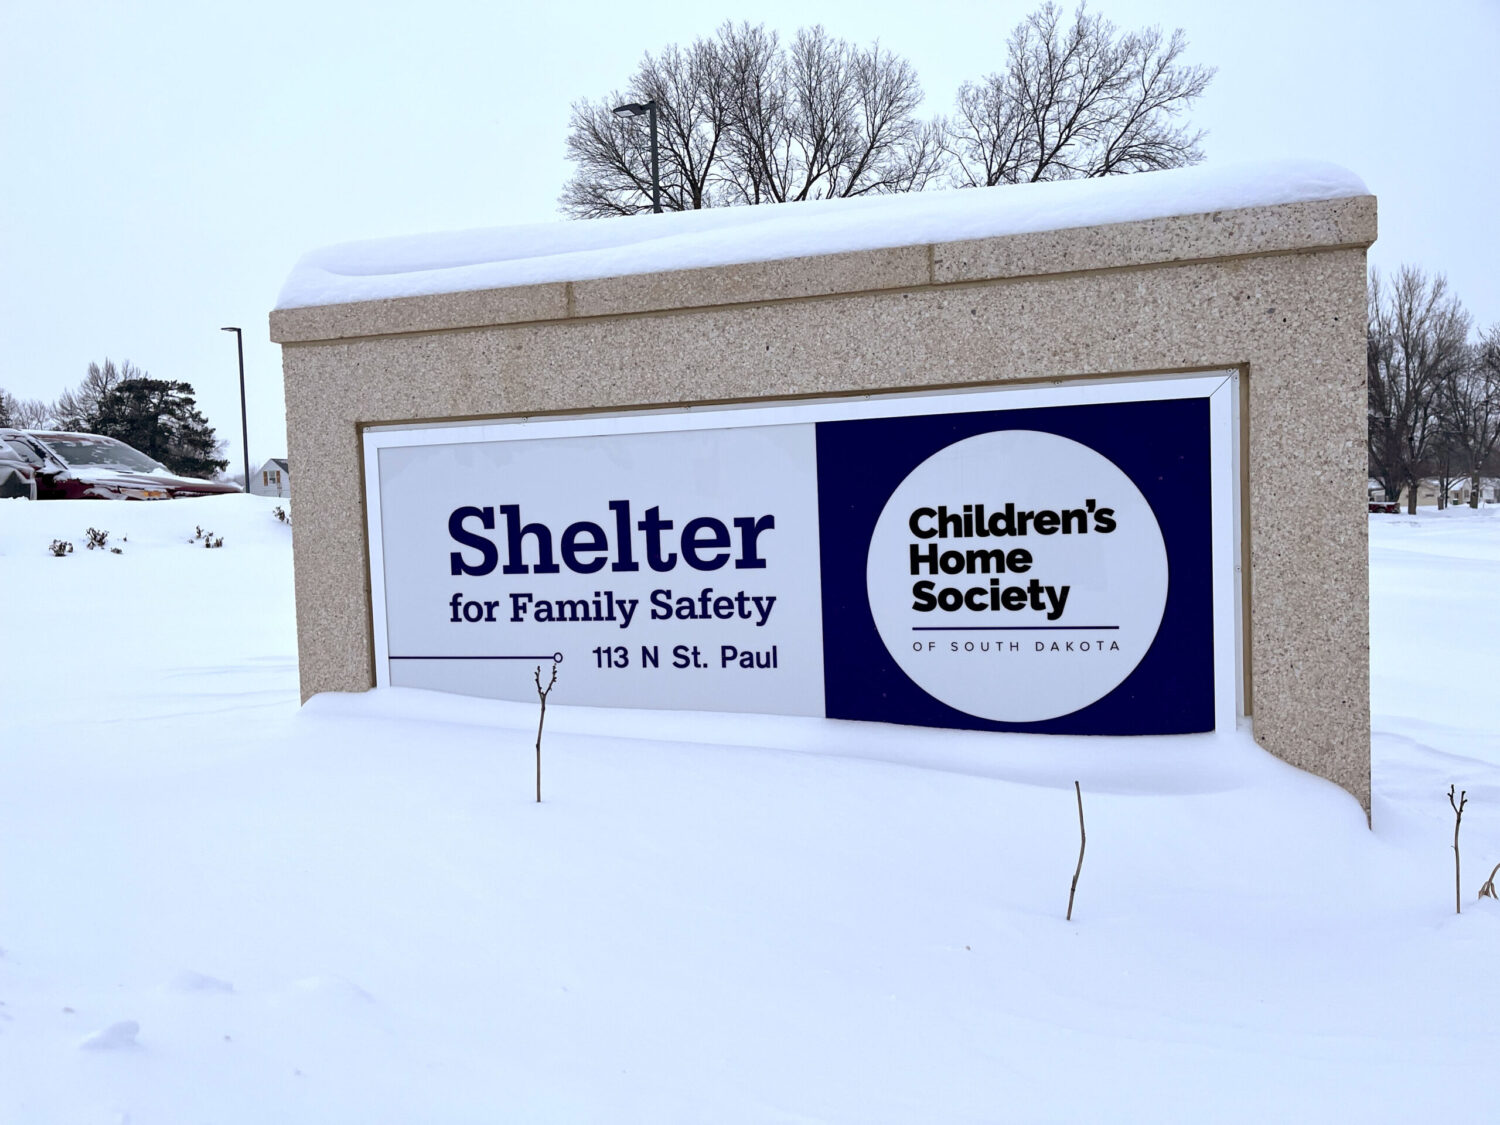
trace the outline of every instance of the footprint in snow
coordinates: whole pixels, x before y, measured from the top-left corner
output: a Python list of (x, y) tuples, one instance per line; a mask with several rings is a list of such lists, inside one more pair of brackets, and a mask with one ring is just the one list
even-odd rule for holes
[(79, 1049), (94, 1050), (117, 1050), (138, 1048), (137, 1038), (140, 1028), (135, 1020), (125, 1020), (113, 1024), (84, 1038), (79, 1044)]
[(305, 978), (294, 982), (289, 991), (293, 996), (320, 996), (365, 1002), (373, 1002), (374, 997), (358, 985), (344, 977), (333, 974)]
[(268, 996), (273, 1005), (286, 1008), (327, 1010), (338, 1007), (359, 1008), (376, 1002), (373, 995), (349, 979), (336, 974), (325, 974), (288, 981)]
[(234, 988), (231, 982), (193, 971), (185, 971), (174, 978), (171, 985), (174, 991), (189, 993), (234, 993)]

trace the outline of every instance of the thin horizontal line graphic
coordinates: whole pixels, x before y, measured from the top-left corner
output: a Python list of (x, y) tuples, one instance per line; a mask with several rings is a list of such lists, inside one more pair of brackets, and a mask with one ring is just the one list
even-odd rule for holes
[(514, 660), (562, 662), (564, 654), (560, 653), (537, 655), (389, 655), (388, 660)]
[(937, 632), (956, 631), (1103, 631), (1108, 630), (1117, 631), (1122, 627), (1115, 625), (1094, 625), (1092, 626), (958, 626), (912, 627), (912, 631), (918, 632), (931, 631)]

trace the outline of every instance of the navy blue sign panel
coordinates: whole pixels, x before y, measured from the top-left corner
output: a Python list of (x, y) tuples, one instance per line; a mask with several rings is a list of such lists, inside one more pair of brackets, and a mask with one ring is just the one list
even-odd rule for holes
[(825, 704), (827, 717), (982, 730), (1107, 735), (1209, 732), (1215, 725), (1210, 405), (1206, 397), (836, 421), (816, 423)]

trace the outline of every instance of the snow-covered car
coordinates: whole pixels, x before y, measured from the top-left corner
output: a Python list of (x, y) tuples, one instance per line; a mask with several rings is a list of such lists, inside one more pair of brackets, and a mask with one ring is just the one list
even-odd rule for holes
[(0, 499), (9, 498), (37, 499), (37, 491), (34, 468), (29, 459), (0, 437)]
[(37, 499), (119, 499), (156, 500), (241, 492), (237, 484), (181, 476), (122, 441), (101, 435), (65, 432), (0, 430), (0, 438), (22, 453), (34, 468)]

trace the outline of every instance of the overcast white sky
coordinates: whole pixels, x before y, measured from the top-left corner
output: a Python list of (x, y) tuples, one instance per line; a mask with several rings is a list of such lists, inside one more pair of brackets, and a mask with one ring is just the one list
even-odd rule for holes
[[(569, 4), (272, 0), (246, 5), (0, 1), (0, 386), (21, 397), (50, 399), (82, 379), (90, 360), (129, 359), (156, 377), (190, 382), (239, 465), (238, 374), (229, 323), (245, 328), (251, 461), (286, 454), (279, 349), (268, 341), (266, 316), (296, 258), (315, 246), (361, 238), (550, 220), (568, 170), (563, 148), (570, 101), (621, 86), (643, 52), (708, 33), (723, 19), (751, 18), (787, 34), (810, 22), (862, 43), (876, 38), (913, 61), (925, 85), (928, 113), (948, 112), (958, 83), (997, 68), (1008, 33), (1032, 2), (818, 3)], [(1328, 3), (1311, 0), (1208, 5), (1174, 0), (1104, 0), (1091, 6), (1124, 26), (1184, 27), (1192, 60), (1220, 68), (1197, 112), (1211, 163), (1300, 155), (1338, 161), (1360, 174), (1380, 199), (1380, 237), (1371, 259), (1382, 270), (1407, 262), (1444, 273), (1481, 324), (1500, 322), (1496, 213), (1500, 197), (1500, 0)]]

